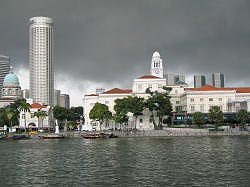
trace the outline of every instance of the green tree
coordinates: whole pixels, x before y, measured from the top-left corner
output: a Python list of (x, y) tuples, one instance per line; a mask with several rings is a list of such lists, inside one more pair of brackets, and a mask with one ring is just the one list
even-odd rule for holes
[(68, 110), (70, 110), (70, 120), (75, 121), (80, 121), (80, 120), (83, 115), (83, 107), (79, 106), (77, 107), (72, 107)]
[(65, 122), (65, 120), (69, 120), (71, 116), (70, 115), (70, 111), (67, 109), (63, 107), (58, 106), (54, 106), (53, 110), (53, 114), (56, 119), (60, 122), (66, 123)]
[(193, 115), (193, 123), (197, 124), (200, 128), (202, 124), (203, 125), (205, 123), (204, 114), (200, 112), (195, 112)]
[[(35, 115), (38, 119), (38, 129), (42, 128), (43, 130), (43, 122), (46, 116), (48, 116), (48, 115), (47, 111), (45, 111), (40, 108), (39, 108), (37, 112), (34, 113), (34, 117)], [(41, 125), (40, 123), (41, 121)]]
[(66, 123), (68, 129), (71, 130), (75, 129), (77, 126), (76, 122), (75, 124), (74, 121), (67, 121), (67, 125)]
[[(20, 100), (18, 108), (19, 113), (22, 111), (26, 112), (30, 112), (31, 105), (30, 104), (25, 101), (27, 100)], [(25, 120), (24, 118), (25, 122), (25, 133), (27, 131), (26, 122), (26, 113), (25, 115)]]
[(6, 111), (6, 115), (9, 122), (9, 126), (12, 127), (13, 126), (12, 123), (13, 118), (15, 114), (16, 113), (12, 112), (14, 111), (9, 108), (7, 108)]
[(209, 110), (208, 118), (211, 122), (215, 124), (215, 128), (217, 129), (219, 124), (223, 122), (223, 112), (221, 111), (219, 106), (212, 106)]
[(142, 98), (135, 96), (136, 97), (129, 96), (127, 99), (128, 104), (127, 108), (129, 113), (130, 112), (134, 114), (133, 115), (135, 118), (135, 122), (134, 127), (136, 130), (137, 123), (137, 119), (140, 114), (141, 116), (145, 106), (144, 102), (144, 98)]
[(0, 126), (3, 126), (9, 123), (8, 120), (7, 116), (6, 115), (6, 110), (4, 108), (0, 108)]
[(109, 110), (107, 105), (103, 104), (97, 102), (90, 111), (89, 116), (90, 119), (94, 120), (99, 121), (100, 125), (100, 131), (102, 128), (102, 124), (103, 126), (104, 121), (108, 120), (112, 118), (112, 114)]
[(240, 123), (240, 124), (244, 126), (249, 116), (248, 112), (246, 111), (248, 110), (243, 109), (241, 111), (240, 109), (238, 113), (237, 114), (237, 119)]
[[(163, 90), (165, 90), (161, 93), (157, 91), (152, 92), (149, 88), (146, 91), (147, 94), (149, 94), (149, 96), (145, 103), (146, 107), (147, 108), (148, 108), (151, 113), (151, 118), (154, 125), (154, 129), (162, 129), (162, 127), (163, 117), (166, 116), (170, 115), (170, 114), (172, 110), (172, 105), (170, 101), (170, 98), (169, 93), (171, 90), (171, 88), (165, 87), (163, 87)], [(155, 118), (158, 118), (158, 125), (156, 122)]]

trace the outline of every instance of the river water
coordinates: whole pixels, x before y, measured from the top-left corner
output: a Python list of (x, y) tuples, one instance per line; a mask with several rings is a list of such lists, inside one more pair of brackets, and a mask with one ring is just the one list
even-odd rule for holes
[(162, 137), (154, 138), (150, 137), (140, 138), (125, 138), (98, 140), (88, 140), (79, 138), (59, 140), (34, 140), (12, 141), (0, 141), (0, 186), (98, 186), (244, 186), (250, 186), (250, 136), (234, 136), (228, 137), (224, 137)]

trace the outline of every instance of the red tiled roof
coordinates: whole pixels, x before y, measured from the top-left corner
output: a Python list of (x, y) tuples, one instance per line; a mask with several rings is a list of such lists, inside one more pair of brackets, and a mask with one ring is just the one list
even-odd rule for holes
[(152, 75), (143, 75), (143, 76), (136, 78), (139, 79), (159, 79), (161, 77), (157, 77)]
[(46, 106), (42, 105), (39, 103), (33, 103), (32, 105), (31, 103), (31, 108), (46, 108)]
[(132, 90), (128, 89), (124, 89), (114, 88), (112, 89), (107, 91), (102, 94), (127, 94), (132, 92)]
[(231, 87), (221, 88), (215, 87), (211, 85), (205, 85), (199, 88), (185, 88), (185, 90), (190, 91), (229, 91), (236, 90), (237, 93), (250, 93), (250, 87)]
[(98, 96), (98, 94), (87, 94), (84, 96)]
[(9, 100), (10, 101), (17, 100), (14, 98), (6, 98), (2, 97), (4, 98), (0, 98), (0, 100), (5, 101), (5, 100), (8, 101)]

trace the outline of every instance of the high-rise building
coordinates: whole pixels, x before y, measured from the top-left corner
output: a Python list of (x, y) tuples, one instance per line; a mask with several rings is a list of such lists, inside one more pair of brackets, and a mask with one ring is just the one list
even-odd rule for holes
[(55, 90), (54, 93), (54, 105), (56, 105), (60, 106), (60, 99), (61, 91), (59, 90)]
[(161, 57), (159, 53), (160, 52), (155, 51), (153, 54), (151, 62), (151, 67), (150, 71), (151, 75), (158, 77), (163, 78), (163, 66)]
[(21, 97), (25, 99), (29, 99), (30, 98), (29, 89), (24, 89), (22, 90), (21, 91)]
[(2, 96), (2, 92), (3, 82), (6, 75), (9, 74), (10, 70), (10, 60), (9, 56), (0, 55), (0, 97)]
[(30, 75), (30, 96), (34, 102), (39, 102), (45, 105), (53, 105), (54, 95), (54, 82), (53, 59), (53, 19), (46, 17), (34, 17), (30, 18), (29, 35), (29, 53)]
[(194, 88), (198, 88), (204, 86), (206, 83), (206, 79), (204, 75), (194, 75)]
[(224, 74), (220, 73), (213, 73), (212, 76), (212, 82), (213, 86), (218, 87), (219, 87), (223, 88), (224, 86), (224, 80), (225, 82), (224, 78)]
[(185, 75), (183, 74), (176, 74), (170, 73), (172, 74), (166, 74), (167, 85), (175, 85), (186, 84), (185, 81)]
[(61, 94), (60, 97), (60, 106), (66, 108), (70, 108), (70, 98), (68, 94)]

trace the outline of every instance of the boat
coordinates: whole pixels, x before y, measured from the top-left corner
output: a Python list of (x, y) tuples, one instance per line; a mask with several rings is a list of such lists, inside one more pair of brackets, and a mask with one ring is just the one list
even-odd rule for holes
[(30, 136), (25, 134), (16, 134), (12, 135), (7, 135), (2, 138), (4, 140), (25, 140), (30, 139)]
[(62, 134), (48, 134), (46, 135), (40, 135), (39, 137), (42, 139), (62, 139), (66, 137)]
[(115, 138), (119, 137), (113, 134), (114, 133), (109, 134), (105, 133), (90, 133), (86, 134), (83, 134), (82, 137), (86, 139), (98, 139), (111, 138)]

